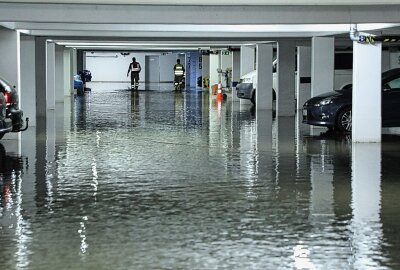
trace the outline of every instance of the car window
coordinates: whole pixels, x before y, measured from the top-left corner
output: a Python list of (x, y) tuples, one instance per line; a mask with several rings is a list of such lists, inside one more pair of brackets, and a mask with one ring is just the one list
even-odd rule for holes
[(397, 78), (393, 80), (387, 83), (387, 84), (390, 88), (391, 90), (396, 89), (400, 90), (400, 78)]

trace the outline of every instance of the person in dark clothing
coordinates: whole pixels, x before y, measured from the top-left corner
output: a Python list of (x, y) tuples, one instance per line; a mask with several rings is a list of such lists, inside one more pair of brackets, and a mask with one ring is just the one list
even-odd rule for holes
[(128, 70), (127, 75), (128, 77), (130, 72), (131, 74), (131, 88), (135, 90), (138, 90), (139, 84), (139, 74), (141, 70), (141, 67), (139, 63), (137, 62), (135, 57), (133, 57)]
[(175, 77), (174, 80), (175, 88), (179, 88), (183, 87), (183, 81), (185, 70), (182, 64), (180, 64), (180, 59), (177, 59), (177, 63), (175, 64), (173, 70), (174, 68), (174, 73)]

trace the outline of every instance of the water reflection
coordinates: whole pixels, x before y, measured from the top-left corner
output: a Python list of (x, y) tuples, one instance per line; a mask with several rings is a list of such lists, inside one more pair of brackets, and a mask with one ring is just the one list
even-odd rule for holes
[(397, 168), (400, 138), (385, 136), (381, 145), (352, 145), (351, 139), (334, 133), (312, 133), (293, 117), (274, 117), (272, 111), (259, 111), (252, 113), (251, 106), (238, 106), (227, 100), (221, 103), (215, 102), (215, 96), (196, 92), (97, 91), (92, 87), (92, 93), (73, 100), (70, 115), (49, 114), (43, 136), (39, 131), (22, 138), (22, 153), (30, 159), (19, 168), (12, 166), (8, 196), (2, 194), (1, 223), (0, 246), (0, 268), (57, 269), (67, 266), (71, 269), (106, 268), (111, 269), (335, 269), (398, 268), (400, 240), (397, 235), (400, 206), (397, 198), (400, 193)]

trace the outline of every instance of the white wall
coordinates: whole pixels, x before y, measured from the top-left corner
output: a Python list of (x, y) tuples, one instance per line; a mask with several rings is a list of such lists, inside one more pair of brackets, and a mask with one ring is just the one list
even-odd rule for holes
[(86, 68), (91, 71), (92, 77), (92, 81), (97, 82), (130, 82), (130, 77), (127, 77), (127, 73), (129, 65), (132, 61), (132, 57), (135, 57), (137, 62), (139, 62), (142, 68), (140, 75), (140, 80), (144, 82), (145, 76), (145, 53), (129, 53), (131, 55), (123, 56), (118, 52), (95, 52), (93, 53), (87, 53)]
[(159, 61), (160, 65), (160, 82), (173, 82), (174, 80), (174, 72), (173, 68), (176, 63), (177, 55), (175, 54), (170, 53), (165, 55), (160, 55)]

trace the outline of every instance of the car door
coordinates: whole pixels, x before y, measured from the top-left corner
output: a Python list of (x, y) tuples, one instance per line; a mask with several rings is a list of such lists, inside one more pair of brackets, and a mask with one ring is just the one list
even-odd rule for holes
[(400, 126), (400, 77), (392, 79), (382, 86), (382, 125), (388, 127)]

